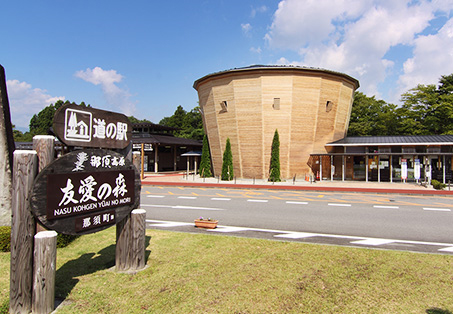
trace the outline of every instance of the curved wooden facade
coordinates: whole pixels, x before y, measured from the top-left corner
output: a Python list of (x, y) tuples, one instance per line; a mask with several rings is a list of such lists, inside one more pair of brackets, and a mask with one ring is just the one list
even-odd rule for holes
[(311, 171), (307, 163), (312, 153), (326, 153), (325, 144), (345, 137), (349, 121), (354, 92), (360, 85), (356, 79), (341, 73), (318, 69), (287, 66), (254, 66), (210, 74), (194, 82), (194, 87), (198, 92), (205, 130), (209, 140), (212, 160), (215, 176), (220, 175), (223, 155), (227, 138), (230, 138), (232, 148), (235, 176), (242, 178), (268, 178), (272, 141), (275, 130), (278, 129), (280, 140), (280, 161), (282, 178), (302, 177)]

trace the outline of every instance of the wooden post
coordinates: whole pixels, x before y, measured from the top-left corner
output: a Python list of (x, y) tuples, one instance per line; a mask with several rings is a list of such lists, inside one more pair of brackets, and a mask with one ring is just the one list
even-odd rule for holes
[[(134, 166), (136, 167), (137, 171), (140, 171), (141, 173), (141, 153), (137, 151), (134, 151), (133, 154), (133, 159), (132, 161)], [(140, 178), (143, 179), (143, 177)]]
[(55, 285), (56, 263), (56, 253), (57, 233), (54, 231), (43, 231), (37, 233), (34, 238), (35, 238), (34, 256), (33, 297), (32, 309), (33, 313), (41, 313), (46, 314), (50, 313), (54, 310), (55, 302)]
[[(33, 148), (37, 153), (39, 166), (38, 167), (38, 172), (40, 172), (49, 164), (54, 160), (54, 155), (55, 137), (47, 135), (37, 135), (33, 137)], [(36, 226), (36, 232), (38, 232), (46, 230), (44, 227), (37, 223)]]
[(130, 268), (131, 244), (131, 216), (130, 214), (125, 218), (116, 224), (116, 246), (115, 263), (117, 271), (124, 271)]
[(140, 170), (141, 174), (141, 179), (144, 179), (144, 143), (142, 143), (141, 146), (141, 166)]
[(38, 153), (39, 166), (38, 168), (39, 172), (46, 166), (51, 163), (54, 159), (54, 147), (55, 137), (46, 135), (38, 135), (33, 137), (33, 149)]
[(13, 158), (13, 153), (15, 149), (15, 143), (14, 143), (12, 126), (10, 116), (10, 111), (6, 86), (6, 80), (4, 68), (0, 64), (0, 158), (2, 162), (0, 162), (0, 226), (11, 224), (11, 208), (12, 204), (11, 195), (12, 190)]
[(11, 247), (10, 274), (10, 313), (29, 313), (32, 308), (32, 288), (33, 266), (33, 239), (35, 232), (35, 224), (28, 201), (35, 176), (37, 175), (38, 165), (37, 153), (34, 151), (24, 151), (16, 150), (14, 153), (13, 161), (14, 177), (13, 175), (12, 202)]
[(131, 263), (130, 268), (133, 270), (139, 270), (145, 268), (145, 246), (146, 216), (146, 211), (142, 209), (136, 209), (131, 212), (132, 244), (131, 259)]

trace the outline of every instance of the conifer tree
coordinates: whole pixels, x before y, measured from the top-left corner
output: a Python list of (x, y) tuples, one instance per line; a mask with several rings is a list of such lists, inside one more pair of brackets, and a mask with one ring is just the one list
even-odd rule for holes
[(233, 165), (233, 160), (230, 141), (227, 137), (225, 152), (224, 150), (223, 159), (222, 170), (221, 179), (224, 180), (230, 181), (234, 178)]
[(211, 164), (209, 146), (208, 141), (206, 133), (203, 138), (202, 154), (201, 158), (200, 167), (200, 173), (201, 177), (212, 177), (211, 168)]
[(279, 148), (280, 145), (279, 140), (279, 136), (278, 131), (276, 128), (274, 135), (272, 145), (271, 155), (270, 168), (269, 177), (269, 181), (276, 182), (280, 182), (281, 180), (280, 169)]

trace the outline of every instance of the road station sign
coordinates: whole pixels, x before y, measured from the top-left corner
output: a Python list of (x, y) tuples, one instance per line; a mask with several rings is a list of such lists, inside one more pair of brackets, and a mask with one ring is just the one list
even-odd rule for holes
[(30, 200), (32, 212), (39, 222), (47, 228), (65, 234), (81, 235), (96, 232), (111, 226), (125, 218), (133, 209), (139, 207), (141, 186), (139, 173), (133, 164), (122, 155), (113, 151), (101, 149), (86, 149), (74, 151), (61, 157), (50, 164), (39, 173), (34, 183)]
[(128, 118), (123, 114), (71, 104), (67, 104), (59, 108), (55, 114), (54, 119), (53, 128), (56, 135), (62, 143), (71, 146), (118, 149), (122, 149), (128, 146), (131, 141), (132, 131), (131, 125)]

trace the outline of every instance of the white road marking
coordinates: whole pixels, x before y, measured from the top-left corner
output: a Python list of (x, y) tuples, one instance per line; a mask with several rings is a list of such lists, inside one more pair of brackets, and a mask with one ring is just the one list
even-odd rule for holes
[(197, 199), (197, 197), (191, 196), (179, 196), (178, 199)]
[(230, 198), (211, 198), (211, 200), (216, 201), (229, 201), (232, 199)]
[(346, 204), (340, 203), (342, 204), (336, 203), (328, 203), (328, 206), (334, 206), (349, 207), (353, 205), (350, 204)]
[(200, 207), (192, 206), (188, 206), (174, 205), (176, 206), (168, 205), (156, 205), (142, 204), (141, 206), (151, 207), (164, 208), (183, 209), (194, 209), (201, 210), (216, 211), (220, 211), (225, 209), (217, 208)]
[(438, 250), (438, 251), (445, 252), (453, 252), (453, 247), (446, 247), (448, 248), (443, 248)]
[(225, 227), (221, 226), (220, 228), (219, 226), (215, 229), (207, 229), (207, 231), (216, 232), (226, 233), (231, 232), (237, 232), (250, 230), (248, 228), (238, 227)]
[(267, 203), (268, 201), (269, 200), (265, 200), (253, 199), (249, 199), (246, 201), (251, 202), (256, 202)]
[(193, 224), (187, 223), (169, 222), (161, 222), (163, 223), (159, 223), (147, 224), (150, 226), (154, 226), (168, 228), (177, 227), (182, 226), (191, 225)]
[[(229, 232), (234, 232), (234, 229), (244, 231), (251, 231), (272, 233), (276, 233), (279, 238), (284, 238), (284, 235), (289, 235), (285, 238), (295, 237), (293, 238), (297, 240), (297, 235), (304, 237), (320, 237), (340, 239), (351, 240), (351, 243), (367, 245), (380, 245), (392, 243), (403, 244), (432, 246), (443, 247), (437, 250), (443, 252), (453, 252), (453, 243), (430, 242), (418, 241), (374, 238), (366, 238), (358, 236), (353, 236), (329, 234), (320, 234), (299, 232), (293, 231), (271, 229), (251, 228), (237, 227), (233, 226), (219, 225), (217, 229), (206, 229), (209, 230), (219, 230), (223, 229)], [(164, 223), (168, 223), (181, 224), (181, 226), (190, 225), (194, 226), (194, 223), (176, 222), (156, 220), (151, 220), (147, 219), (146, 223), (155, 223), (152, 225), (158, 226)], [(163, 207), (159, 205), (143, 205), (140, 206), (143, 206)]]
[(163, 198), (166, 196), (160, 195), (148, 195), (145, 197), (152, 198)]
[(445, 208), (423, 208), (423, 210), (428, 211), (438, 211), (449, 212), (452, 210)]
[(309, 202), (305, 202), (291, 201), (286, 201), (287, 204), (291, 204), (302, 205), (307, 205), (308, 203)]
[(293, 232), (291, 233), (290, 233), (274, 235), (274, 237), (279, 238), (300, 239), (303, 238), (313, 237), (317, 235), (312, 233), (297, 232)]
[(375, 208), (390, 209), (399, 209), (399, 206), (391, 206), (377, 205), (372, 206)]
[(369, 238), (364, 240), (354, 241), (350, 242), (351, 244), (370, 245), (375, 246), (387, 244), (396, 242), (394, 240), (384, 239)]

